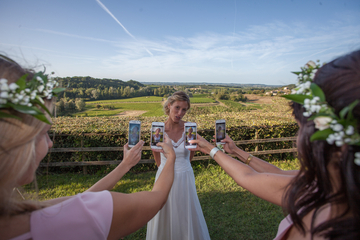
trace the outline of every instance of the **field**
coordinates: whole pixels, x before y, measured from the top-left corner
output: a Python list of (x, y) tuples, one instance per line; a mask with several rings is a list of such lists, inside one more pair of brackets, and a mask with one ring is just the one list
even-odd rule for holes
[[(271, 239), (275, 237), (279, 223), (284, 216), (282, 209), (255, 196), (246, 190), (240, 187), (212, 160), (192, 162), (194, 171), (197, 191), (211, 239), (215, 240), (230, 239)], [(106, 133), (127, 134), (129, 120), (136, 119), (140, 120), (145, 133), (150, 127), (152, 121), (163, 121), (167, 119), (162, 110), (162, 98), (152, 97), (146, 97), (129, 99), (86, 102), (87, 111), (77, 114), (78, 117), (58, 117), (53, 119), (53, 129), (57, 133), (67, 133), (79, 136), (83, 133)], [(244, 127), (248, 129), (265, 126), (279, 126), (295, 123), (287, 100), (279, 97), (264, 97), (248, 95), (249, 102), (244, 103), (227, 100), (215, 102), (214, 100), (200, 96), (191, 99), (193, 103), (189, 112), (185, 115), (184, 120), (198, 123), (198, 128), (206, 131), (213, 129), (215, 120), (220, 119), (226, 119), (227, 128), (232, 128), (234, 132), (241, 132), (239, 128)], [(100, 167), (90, 174), (84, 175), (80, 172), (59, 174), (55, 173), (44, 174), (37, 177), (39, 195), (39, 199), (43, 200), (80, 193), (84, 191), (112, 170), (114, 165)], [(155, 177), (153, 169), (142, 171), (132, 171), (126, 174), (117, 184), (113, 190), (118, 192), (129, 193), (151, 190)], [(271, 163), (285, 170), (299, 169), (298, 160), (281, 159)], [(146, 225), (139, 230), (123, 239), (145, 239), (146, 231)], [(270, 130), (264, 138), (276, 137), (280, 133), (276, 133)], [(26, 186), (25, 190), (31, 194), (35, 192), (33, 186)], [(236, 140), (240, 140), (243, 135), (239, 134)], [(108, 138), (113, 142), (120, 139)], [(74, 140), (69, 146), (80, 140)], [(279, 128), (283, 132), (289, 132), (285, 130)], [(97, 142), (95, 138), (90, 141)], [(121, 139), (126, 141), (126, 137)]]
[[(274, 205), (259, 198), (239, 186), (213, 161), (209, 161), (202, 165), (195, 163), (193, 166), (195, 176), (198, 195), (211, 238), (212, 240), (235, 239), (273, 239), (276, 234), (278, 225), (284, 216), (281, 207)], [(64, 196), (68, 196), (83, 192), (113, 168), (109, 167), (94, 175), (72, 174), (63, 174), (59, 175), (55, 174), (39, 176), (37, 178), (40, 200), (44, 200)], [(128, 173), (115, 186), (114, 191), (126, 193), (131, 193), (151, 190), (155, 179), (155, 171), (141, 173)], [(272, 163), (282, 169), (287, 170), (299, 169), (298, 161), (277, 161)], [(124, 238), (130, 240), (145, 239), (146, 231), (146, 225), (136, 232)], [(30, 193), (34, 193), (32, 186), (26, 186), (26, 190)]]
[[(86, 109), (85, 111), (73, 114), (73, 116), (77, 116), (81, 117), (85, 116), (90, 117), (113, 116), (152, 116), (159, 116), (163, 115), (162, 105), (165, 99), (161, 97), (151, 96), (147, 97), (141, 97), (125, 99), (106, 100), (96, 101), (90, 101), (86, 102)], [(191, 104), (213, 104), (218, 105), (215, 100), (200, 95), (195, 97), (191, 98)]]
[[(245, 103), (226, 100), (215, 103), (194, 103), (184, 118), (185, 121), (193, 122), (197, 122), (199, 129), (212, 129), (216, 119), (225, 119), (229, 128), (244, 126), (266, 126), (281, 125), (291, 123), (296, 123), (291, 114), (291, 110), (286, 99), (279, 97), (269, 97), (253, 96), (252, 100)], [(98, 109), (95, 102), (87, 102), (87, 110), (76, 114), (77, 117), (58, 117), (53, 119), (57, 132), (126, 132), (129, 120), (137, 119), (142, 121), (142, 127), (149, 129), (152, 121), (165, 121), (167, 117), (163, 112), (162, 106), (161, 102), (117, 102), (116, 104), (114, 99), (104, 104)], [(137, 101), (147, 99), (145, 98), (137, 98)], [(203, 97), (199, 97), (199, 101), (203, 101)], [(213, 100), (209, 98), (205, 99)]]

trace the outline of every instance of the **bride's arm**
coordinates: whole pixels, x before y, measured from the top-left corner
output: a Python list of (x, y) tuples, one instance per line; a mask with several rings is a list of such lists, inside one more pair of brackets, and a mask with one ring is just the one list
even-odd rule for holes
[(194, 156), (195, 152), (191, 151), (190, 154), (190, 162), (191, 162)]

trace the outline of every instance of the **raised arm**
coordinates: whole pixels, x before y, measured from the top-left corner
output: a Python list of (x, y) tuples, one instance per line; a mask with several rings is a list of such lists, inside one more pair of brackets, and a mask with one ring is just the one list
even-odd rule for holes
[[(252, 168), (256, 171), (260, 173), (271, 173), (289, 175), (293, 176), (298, 174), (298, 170), (292, 170), (286, 171), (279, 168), (257, 157), (253, 156), (251, 158), (250, 154), (236, 146), (233, 140), (227, 135), (226, 135), (225, 139), (221, 142), (225, 142), (224, 147), (224, 149), (227, 153), (232, 154), (239, 158), (242, 162), (247, 163)], [(249, 159), (250, 161), (247, 160)]]
[[(288, 175), (279, 174), (271, 173), (260, 173), (256, 171), (252, 168), (245, 164), (235, 159), (218, 150), (214, 157), (214, 159), (225, 171), (228, 174), (235, 180), (237, 184), (251, 192), (257, 196), (267, 201), (271, 202), (280, 206), (282, 205), (282, 198), (287, 186), (290, 182), (294, 176)], [(191, 141), (199, 144), (195, 150), (198, 150), (204, 153), (209, 154), (214, 147), (211, 143), (207, 142), (205, 139), (198, 135), (198, 140)]]
[(120, 179), (134, 166), (138, 163), (141, 158), (141, 153), (144, 142), (145, 141), (139, 141), (133, 148), (129, 149), (128, 144), (128, 142), (124, 147), (124, 156), (122, 161), (116, 168), (103, 178), (101, 179), (91, 187), (86, 191), (89, 191), (94, 192), (106, 190), (111, 190)]
[[(141, 141), (130, 150), (127, 143), (124, 147), (124, 157), (122, 162), (112, 171), (107, 175), (101, 179), (88, 189), (84, 192), (94, 192), (106, 190), (111, 190), (115, 185), (132, 167), (138, 163), (141, 158), (141, 151), (144, 143), (145, 142)], [(53, 205), (64, 201), (74, 196), (67, 196), (43, 201), (50, 205)]]
[(175, 154), (170, 140), (165, 137), (165, 143), (158, 143), (157, 145), (162, 147), (167, 160), (165, 165), (159, 177), (155, 183), (151, 192), (142, 192), (127, 194), (112, 192), (114, 210), (112, 222), (108, 239), (118, 239), (131, 233), (137, 230), (146, 224), (149, 220), (153, 218), (166, 202), (173, 182), (174, 174)]

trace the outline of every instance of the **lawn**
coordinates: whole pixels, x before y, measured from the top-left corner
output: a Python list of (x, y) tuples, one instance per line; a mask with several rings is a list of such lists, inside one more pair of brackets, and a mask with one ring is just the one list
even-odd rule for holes
[[(80, 117), (85, 116), (92, 117), (113, 116), (125, 111), (147, 111), (141, 115), (143, 116), (150, 117), (155, 117), (164, 115), (162, 103), (162, 97), (151, 96), (149, 97), (142, 97), (123, 99), (106, 100), (96, 101), (90, 101), (86, 102), (86, 110), (81, 112), (74, 113), (72, 116), (78, 116)], [(191, 98), (191, 103), (212, 103), (216, 101), (209, 98), (203, 97), (198, 97), (194, 98)]]
[[(232, 239), (271, 239), (275, 237), (278, 225), (283, 217), (283, 213), (280, 207), (267, 202), (253, 195), (246, 190), (240, 187), (213, 161), (209, 160), (201, 164), (198, 161), (193, 163), (197, 191), (210, 234), (211, 239), (215, 240)], [(53, 174), (38, 176), (37, 179), (39, 191), (39, 199), (44, 200), (57, 197), (73, 195), (84, 191), (105, 175), (102, 171), (94, 175), (72, 174)], [(118, 192), (129, 193), (151, 190), (155, 177), (155, 172), (151, 171), (142, 173), (128, 173), (118, 183), (113, 190)], [(297, 161), (277, 161), (272, 163), (285, 170), (298, 169), (299, 165)], [(146, 225), (144, 227), (132, 234), (123, 239), (145, 239), (146, 231)], [(32, 186), (26, 186), (25, 189), (30, 192), (34, 192)], [(108, 166), (105, 172), (112, 168)]]
[(216, 101), (210, 98), (202, 97), (203, 98), (199, 97), (192, 97), (194, 98), (190, 98), (190, 102), (193, 103), (215, 103)]
[(86, 104), (112, 104), (120, 102), (161, 102), (163, 98), (164, 97), (152, 96), (149, 96), (145, 97), (139, 97), (133, 98), (119, 99), (107, 100), (91, 101), (87, 101)]
[(164, 114), (162, 109), (164, 109), (160, 101), (159, 103), (153, 102), (130, 102), (122, 103), (116, 102), (108, 103), (103, 103), (99, 109), (95, 106), (101, 104), (94, 104), (96, 103), (88, 104), (87, 102), (86, 111), (80, 112), (73, 114), (73, 116), (86, 116), (93, 117), (98, 116), (96, 117), (105, 116), (113, 116), (122, 112), (131, 110), (132, 111), (136, 110), (141, 111), (147, 111), (143, 116), (161, 116)]

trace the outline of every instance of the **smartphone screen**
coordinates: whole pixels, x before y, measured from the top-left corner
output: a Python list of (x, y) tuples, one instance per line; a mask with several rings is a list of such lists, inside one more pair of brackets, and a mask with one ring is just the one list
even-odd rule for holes
[(189, 143), (189, 140), (196, 140), (197, 125), (196, 127), (196, 125), (188, 126), (185, 125), (185, 136), (186, 138), (185, 143), (185, 147), (196, 147), (196, 145), (194, 142), (193, 144)]
[(140, 123), (131, 123), (130, 121), (129, 126), (129, 145), (132, 146), (136, 145), (140, 140)]
[(164, 140), (164, 126), (162, 123), (161, 125), (153, 124), (151, 129), (152, 133), (151, 146), (156, 146), (157, 143), (165, 141)]
[(220, 122), (222, 123), (216, 123), (216, 142), (219, 143), (221, 142), (221, 140), (225, 139), (226, 132), (225, 131), (225, 122)]

